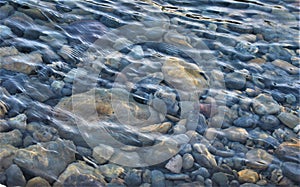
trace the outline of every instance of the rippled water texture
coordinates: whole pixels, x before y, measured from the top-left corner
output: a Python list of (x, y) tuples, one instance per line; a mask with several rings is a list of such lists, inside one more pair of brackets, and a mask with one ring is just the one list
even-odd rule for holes
[(156, 186), (298, 186), (300, 182), (299, 72), (300, 62), (299, 35), (299, 0), (163, 0), (121, 0), (115, 1), (77, 0), (73, 1), (55, 0), (0, 0), (0, 184), (11, 186)]

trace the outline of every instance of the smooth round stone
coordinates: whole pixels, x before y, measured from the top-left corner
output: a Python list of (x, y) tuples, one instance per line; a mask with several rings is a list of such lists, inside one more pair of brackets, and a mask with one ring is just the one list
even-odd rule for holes
[(276, 116), (272, 115), (264, 115), (266, 116), (262, 116), (259, 121), (258, 124), (260, 127), (261, 128), (265, 130), (274, 130), (279, 127), (280, 123), (280, 122)]
[(142, 182), (141, 171), (137, 170), (134, 169), (134, 170), (128, 172), (126, 176), (125, 177), (125, 181), (128, 186), (137, 186), (141, 185)]
[(289, 94), (285, 96), (286, 102), (290, 104), (292, 104), (296, 102), (297, 101), (295, 96), (293, 94)]
[(284, 162), (282, 165), (282, 171), (285, 176), (294, 181), (299, 182), (300, 182), (300, 167), (299, 163), (289, 162)]
[(31, 179), (27, 182), (26, 187), (41, 187), (39, 186), (46, 187), (51, 187), (51, 186), (48, 181), (47, 181), (44, 179), (40, 177), (35, 177)]
[(6, 182), (7, 186), (25, 186), (26, 182), (26, 180), (21, 170), (17, 165), (13, 164), (5, 171), (6, 175), (7, 183)]
[(265, 94), (259, 94), (253, 101), (253, 108), (255, 113), (259, 115), (274, 114), (276, 114), (280, 112), (280, 106), (272, 97), (272, 96)]
[(296, 127), (299, 123), (299, 117), (291, 113), (286, 112), (282, 112), (277, 116), (278, 118), (283, 124), (292, 129)]
[(220, 186), (227, 186), (229, 181), (228, 178), (225, 173), (219, 172), (218, 173), (214, 173), (212, 177), (212, 181), (216, 183)]
[(213, 187), (213, 184), (211, 179), (206, 179), (204, 183), (205, 185), (205, 187)]
[(4, 25), (0, 25), (0, 38), (6, 39), (11, 37), (13, 34), (10, 28)]
[(184, 169), (189, 169), (193, 167), (194, 163), (194, 159), (192, 155), (188, 153), (187, 153), (183, 155), (183, 166), (182, 164), (183, 168)]
[(151, 186), (154, 187), (165, 187), (165, 177), (163, 173), (161, 171), (157, 170), (153, 170), (151, 173), (151, 182), (152, 182)]
[(246, 79), (242, 74), (237, 72), (232, 72), (234, 73), (227, 74), (225, 77), (225, 83), (227, 88), (232, 89), (240, 90), (240, 89), (244, 88), (244, 87), (246, 83)]
[(248, 128), (253, 127), (257, 124), (257, 120), (252, 116), (244, 116), (240, 117), (233, 122), (234, 126), (245, 128)]
[(164, 32), (165, 34), (165, 30), (163, 28), (159, 27), (153, 27), (155, 28), (151, 28), (147, 29), (146, 34), (145, 32), (145, 36), (151, 40), (161, 40), (163, 37)]
[(251, 166), (252, 168), (261, 169), (265, 169), (270, 165), (273, 160), (273, 156), (266, 152), (265, 150), (261, 149), (252, 149), (246, 153), (246, 157), (249, 162), (247, 165)]

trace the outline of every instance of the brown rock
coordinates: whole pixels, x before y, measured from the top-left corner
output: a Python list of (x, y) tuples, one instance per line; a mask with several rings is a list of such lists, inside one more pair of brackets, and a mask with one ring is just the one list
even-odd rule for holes
[(278, 147), (275, 151), (276, 155), (282, 159), (290, 161), (298, 162), (299, 164), (300, 155), (300, 151), (299, 153), (300, 147), (300, 141), (298, 141), (294, 143), (292, 142), (284, 142), (278, 146)]
[(275, 66), (280, 68), (284, 70), (290, 74), (299, 74), (299, 68), (293, 65), (288, 62), (278, 59), (276, 60), (275, 60), (271, 63)]
[(249, 182), (250, 183), (256, 183), (258, 181), (259, 177), (258, 173), (252, 170), (248, 169), (245, 169), (238, 172), (239, 181), (245, 183)]
[(51, 185), (44, 179), (40, 177), (35, 177), (31, 179), (27, 182), (26, 187), (51, 187)]
[(15, 154), (17, 150), (18, 149), (10, 145), (1, 145), (0, 148), (0, 172), (4, 172), (9, 166), (13, 164), (13, 160), (15, 156)]
[(5, 114), (8, 112), (8, 108), (6, 104), (2, 101), (0, 99), (0, 118), (4, 118)]

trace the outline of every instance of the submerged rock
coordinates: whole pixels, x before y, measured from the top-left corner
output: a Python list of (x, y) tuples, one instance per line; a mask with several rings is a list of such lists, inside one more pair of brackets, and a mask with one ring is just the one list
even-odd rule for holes
[(242, 182), (256, 183), (258, 181), (259, 177), (258, 173), (252, 170), (248, 169), (245, 169), (238, 172), (239, 181)]
[(293, 113), (282, 112), (278, 115), (278, 119), (285, 125), (292, 129), (296, 127), (300, 122), (300, 118), (298, 116), (291, 114)]
[(299, 163), (289, 162), (284, 162), (282, 166), (282, 171), (284, 175), (290, 179), (299, 183), (300, 183), (300, 167)]
[(176, 156), (170, 159), (168, 163), (167, 163), (165, 167), (169, 170), (174, 173), (180, 173), (182, 168), (183, 162), (183, 160), (181, 156), (180, 155), (176, 155)]
[(27, 182), (26, 187), (37, 187), (41, 186), (46, 187), (51, 187), (51, 186), (48, 181), (40, 177), (35, 177), (31, 179)]
[(21, 170), (17, 165), (13, 164), (5, 171), (7, 180), (7, 186), (25, 186), (26, 182), (26, 180), (24, 176), (22, 171)]
[(70, 163), (75, 160), (75, 147), (72, 141), (57, 139), (59, 140), (33, 145), (28, 147), (24, 149), (20, 149), (18, 150), (14, 159), (14, 162), (25, 171), (35, 176), (39, 176), (47, 179), (50, 183), (54, 181), (58, 176), (66, 167)]
[(284, 142), (278, 146), (279, 147), (275, 150), (275, 154), (280, 158), (287, 161), (297, 162), (300, 163), (300, 151), (299, 153), (300, 147), (300, 141), (298, 141), (294, 143), (292, 142)]
[(0, 133), (0, 145), (8, 144), (11, 145), (18, 147), (16, 146), (21, 146), (22, 144), (22, 134), (19, 130), (15, 129), (15, 130), (7, 132), (4, 132)]
[(261, 94), (254, 98), (253, 103), (253, 108), (255, 113), (259, 115), (276, 114), (278, 114), (280, 111), (280, 106), (272, 97), (272, 96), (265, 94)]

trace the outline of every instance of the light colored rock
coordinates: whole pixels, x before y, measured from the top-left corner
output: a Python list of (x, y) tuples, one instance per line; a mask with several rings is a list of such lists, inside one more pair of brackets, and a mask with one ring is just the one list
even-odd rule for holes
[(242, 182), (256, 183), (258, 181), (259, 177), (258, 173), (252, 170), (248, 169), (245, 169), (238, 172), (239, 181)]
[(166, 168), (172, 172), (175, 173), (180, 173), (182, 168), (183, 163), (183, 159), (182, 158), (179, 154), (169, 160), (168, 162), (165, 166), (165, 168)]
[(14, 128), (21, 129), (26, 129), (27, 121), (26, 123), (27, 117), (25, 114), (20, 114), (15, 117), (8, 119), (8, 124)]
[(253, 103), (253, 108), (255, 113), (259, 115), (276, 114), (280, 112), (280, 106), (272, 97), (272, 96), (265, 94), (261, 94), (254, 98)]
[(194, 163), (194, 159), (192, 155), (188, 153), (187, 153), (183, 155), (183, 169), (189, 169), (193, 167)]
[(248, 159), (249, 163), (246, 165), (256, 169), (265, 169), (272, 163), (273, 157), (273, 156), (268, 153), (264, 150), (260, 149), (252, 149), (246, 153), (246, 158)]
[(167, 133), (172, 126), (173, 125), (169, 122), (165, 122), (161, 124), (158, 124), (151, 125), (144, 127), (140, 128), (140, 132), (159, 132), (164, 134)]
[(0, 118), (3, 118), (8, 111), (8, 107), (7, 106), (4, 102), (5, 101), (1, 101), (0, 99)]
[(61, 173), (58, 179), (54, 184), (55, 187), (60, 187), (64, 186), (65, 181), (71, 176), (74, 175), (80, 175), (87, 176), (89, 179), (97, 181), (103, 184), (106, 184), (104, 178), (99, 171), (88, 165), (84, 162), (80, 162), (73, 163), (69, 165), (63, 173)]
[(300, 122), (300, 118), (298, 116), (291, 114), (293, 113), (282, 112), (277, 116), (280, 121), (287, 126), (292, 129), (296, 127)]
[(223, 135), (231, 141), (245, 142), (246, 141), (248, 137), (248, 133), (245, 129), (241, 128), (234, 127), (230, 127), (226, 129), (225, 129), (222, 131)]
[(93, 157), (101, 164), (105, 163), (106, 162), (111, 158), (114, 153), (114, 151), (113, 147), (107, 145), (101, 144), (99, 145), (95, 147), (94, 146), (93, 153)]
[(194, 64), (189, 63), (182, 60), (178, 58), (175, 58), (171, 57), (173, 58), (168, 58), (163, 65), (162, 69), (166, 82), (172, 85), (175, 89), (183, 91), (184, 93), (188, 93), (188, 94), (187, 98), (180, 98), (183, 100), (198, 99), (199, 94), (201, 95), (205, 93), (205, 91), (209, 86), (208, 78), (205, 75), (204, 71)]
[(27, 182), (26, 187), (36, 187), (40, 186), (47, 187), (51, 187), (51, 186), (48, 181), (47, 181), (44, 179), (40, 177), (35, 177), (31, 179)]
[(295, 75), (295, 74), (299, 74), (300, 70), (299, 68), (285, 61), (278, 59), (273, 61), (272, 60), (272, 64), (275, 66), (280, 68), (284, 70), (290, 74)]
[(22, 144), (22, 133), (17, 129), (7, 132), (4, 132), (0, 133), (0, 145), (7, 144), (9, 144), (15, 146), (21, 146)]

